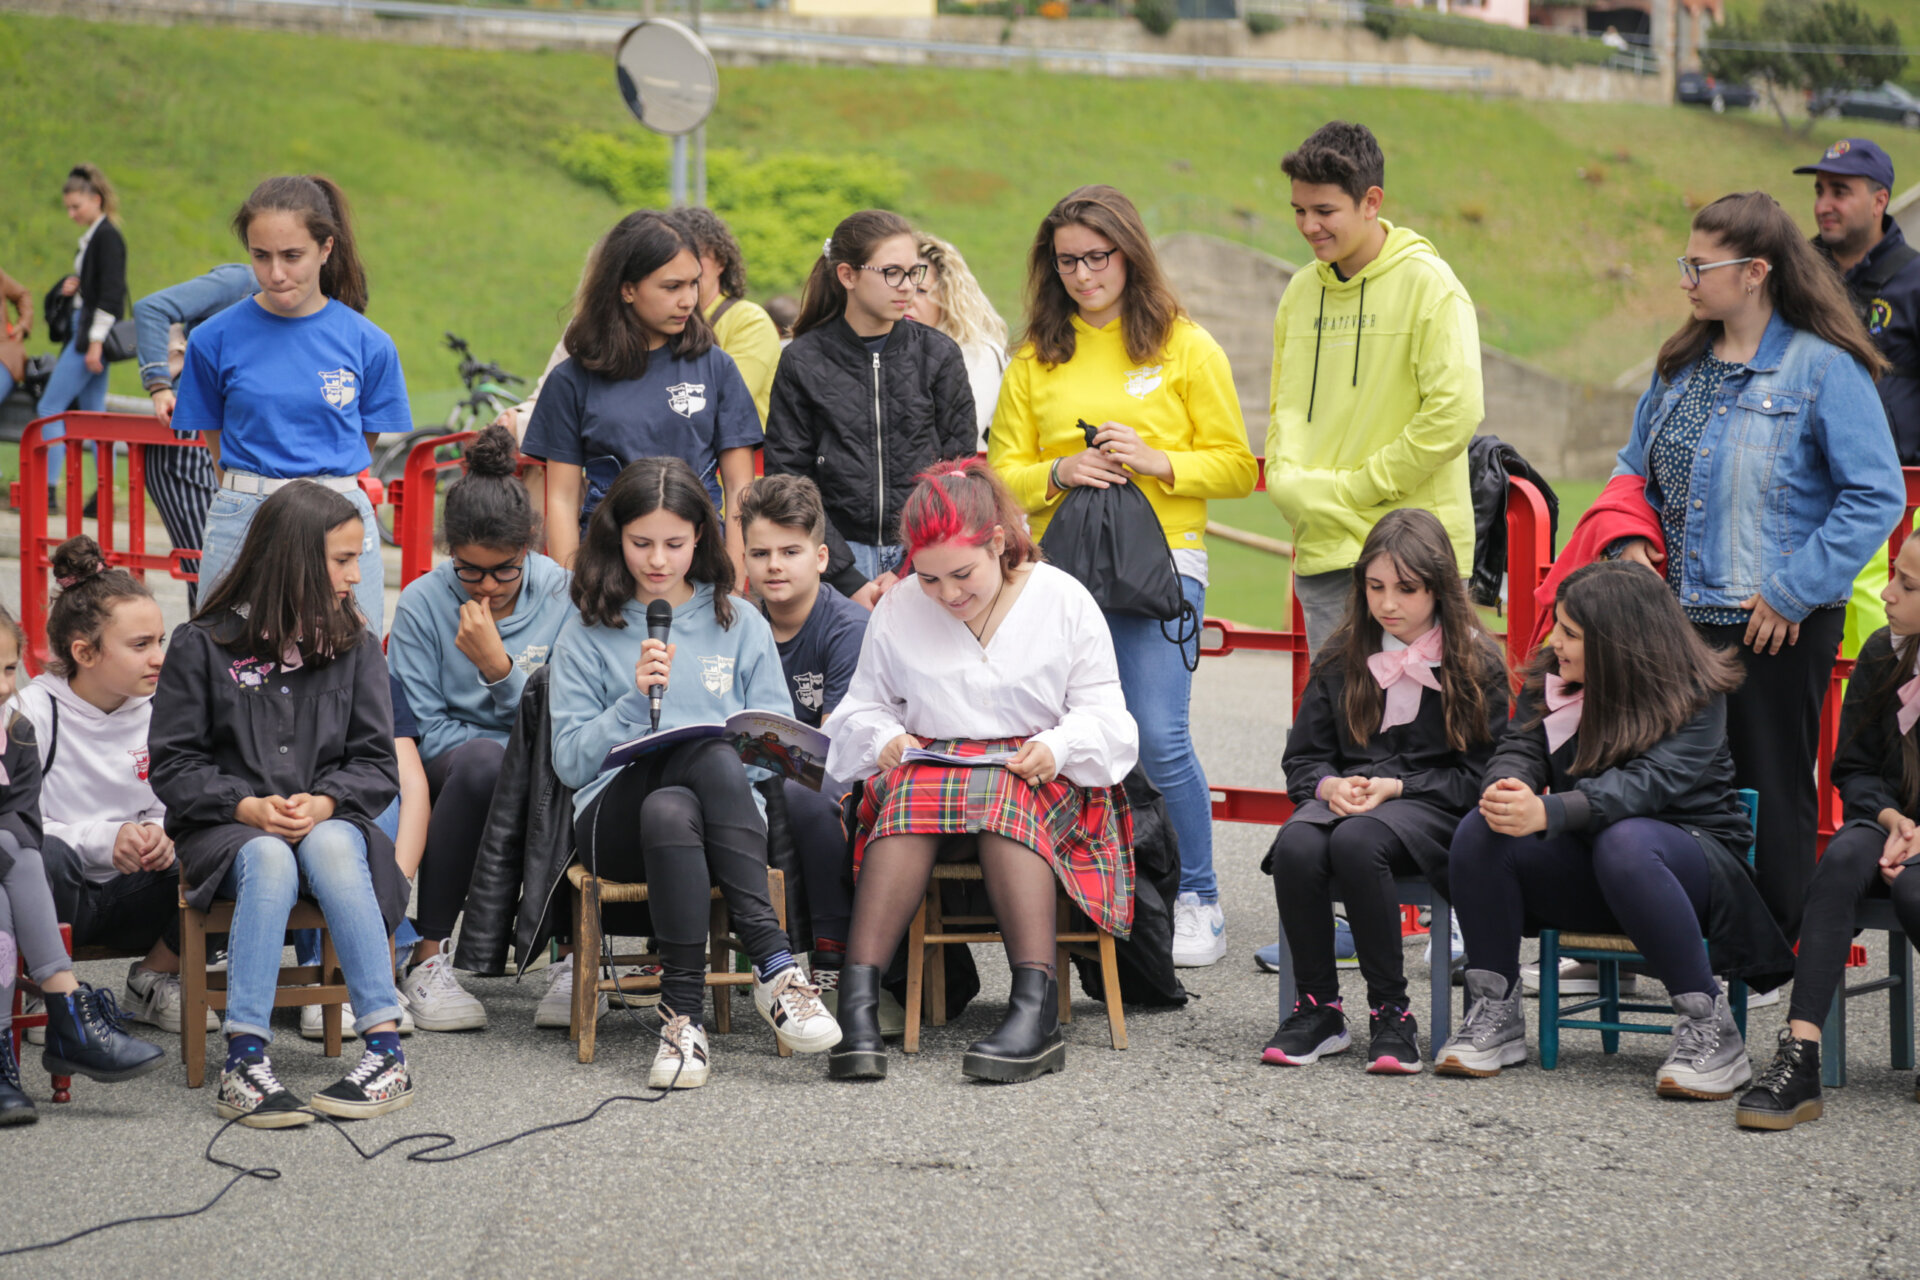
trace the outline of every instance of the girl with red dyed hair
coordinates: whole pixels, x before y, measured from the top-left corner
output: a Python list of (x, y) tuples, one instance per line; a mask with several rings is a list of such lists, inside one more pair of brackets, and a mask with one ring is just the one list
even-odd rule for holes
[(842, 1079), (884, 1078), (888, 1059), (876, 1016), (881, 977), (925, 894), (935, 862), (977, 855), (1013, 973), (1009, 1011), (998, 1031), (966, 1050), (963, 1075), (1014, 1083), (1064, 1068), (1065, 1050), (1057, 1019), (1055, 882), (1091, 920), (1120, 937), (1129, 933), (1133, 905), (1132, 822), (1121, 783), (1138, 757), (1138, 730), (1126, 707), (1109, 630), (1090, 593), (1073, 577), (1042, 562), (1013, 497), (985, 463), (976, 458), (937, 465), (922, 476), (902, 509), (901, 526), (913, 581), (885, 594), (873, 612), (858, 670), (828, 729), (832, 739), (826, 770), (837, 779), (867, 781), (859, 815), (856, 896), (838, 997), (842, 1041), (830, 1054), (830, 1075)]

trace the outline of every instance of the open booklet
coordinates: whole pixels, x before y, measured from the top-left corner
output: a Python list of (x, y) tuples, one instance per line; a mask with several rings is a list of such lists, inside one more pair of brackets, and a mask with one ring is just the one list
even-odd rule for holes
[(709, 738), (726, 738), (747, 766), (757, 766), (818, 791), (824, 780), (824, 763), (829, 745), (828, 736), (784, 714), (749, 709), (732, 715), (726, 722), (687, 725), (643, 736), (613, 747), (602, 761), (600, 772), (620, 768), (648, 754), (679, 744)]

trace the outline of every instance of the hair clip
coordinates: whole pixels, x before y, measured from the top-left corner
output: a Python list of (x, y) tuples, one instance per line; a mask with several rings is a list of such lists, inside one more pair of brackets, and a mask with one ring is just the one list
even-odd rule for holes
[(822, 258), (831, 258), (832, 240), (829, 236), (823, 243)]
[(75, 576), (69, 576), (65, 577), (58, 577), (55, 583), (63, 590), (70, 589), (76, 585), (80, 579)]

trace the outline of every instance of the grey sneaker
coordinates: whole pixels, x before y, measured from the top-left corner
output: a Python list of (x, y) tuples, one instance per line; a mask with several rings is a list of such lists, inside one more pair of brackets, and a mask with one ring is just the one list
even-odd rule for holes
[(1660, 1096), (1724, 1101), (1751, 1081), (1752, 1071), (1743, 1040), (1733, 1018), (1725, 991), (1713, 998), (1699, 992), (1672, 996), (1676, 1016), (1672, 1051), (1657, 1073), (1656, 1091)]
[(1526, 1032), (1521, 998), (1522, 983), (1514, 982), (1510, 991), (1506, 980), (1491, 971), (1472, 969), (1464, 973), (1469, 1005), (1464, 1021), (1435, 1056), (1434, 1070), (1439, 1074), (1478, 1077), (1497, 1076), (1504, 1067), (1522, 1065), (1527, 1059)]

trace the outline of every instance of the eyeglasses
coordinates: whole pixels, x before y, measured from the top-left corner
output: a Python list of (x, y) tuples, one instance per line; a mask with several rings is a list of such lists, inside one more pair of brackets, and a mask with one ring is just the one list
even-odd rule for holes
[(517, 562), (485, 567), (462, 564), (456, 561), (453, 572), (458, 581), (470, 584), (479, 584), (489, 577), (503, 585), (518, 581), (523, 573), (523, 565)]
[(1062, 254), (1056, 255), (1054, 262), (1057, 272), (1062, 275), (1072, 275), (1079, 264), (1084, 263), (1091, 272), (1098, 272), (1104, 270), (1118, 250), (1093, 251), (1079, 255)]
[(1676, 259), (1683, 277), (1689, 287), (1698, 287), (1703, 272), (1725, 266), (1743, 264), (1756, 260), (1753, 256), (1745, 257), (1704, 264), (1697, 264), (1684, 257)]
[(858, 270), (878, 272), (888, 288), (898, 289), (908, 282), (918, 285), (926, 279), (929, 269), (927, 264), (921, 263), (909, 268), (905, 268), (895, 265), (880, 267), (869, 265), (859, 265)]

